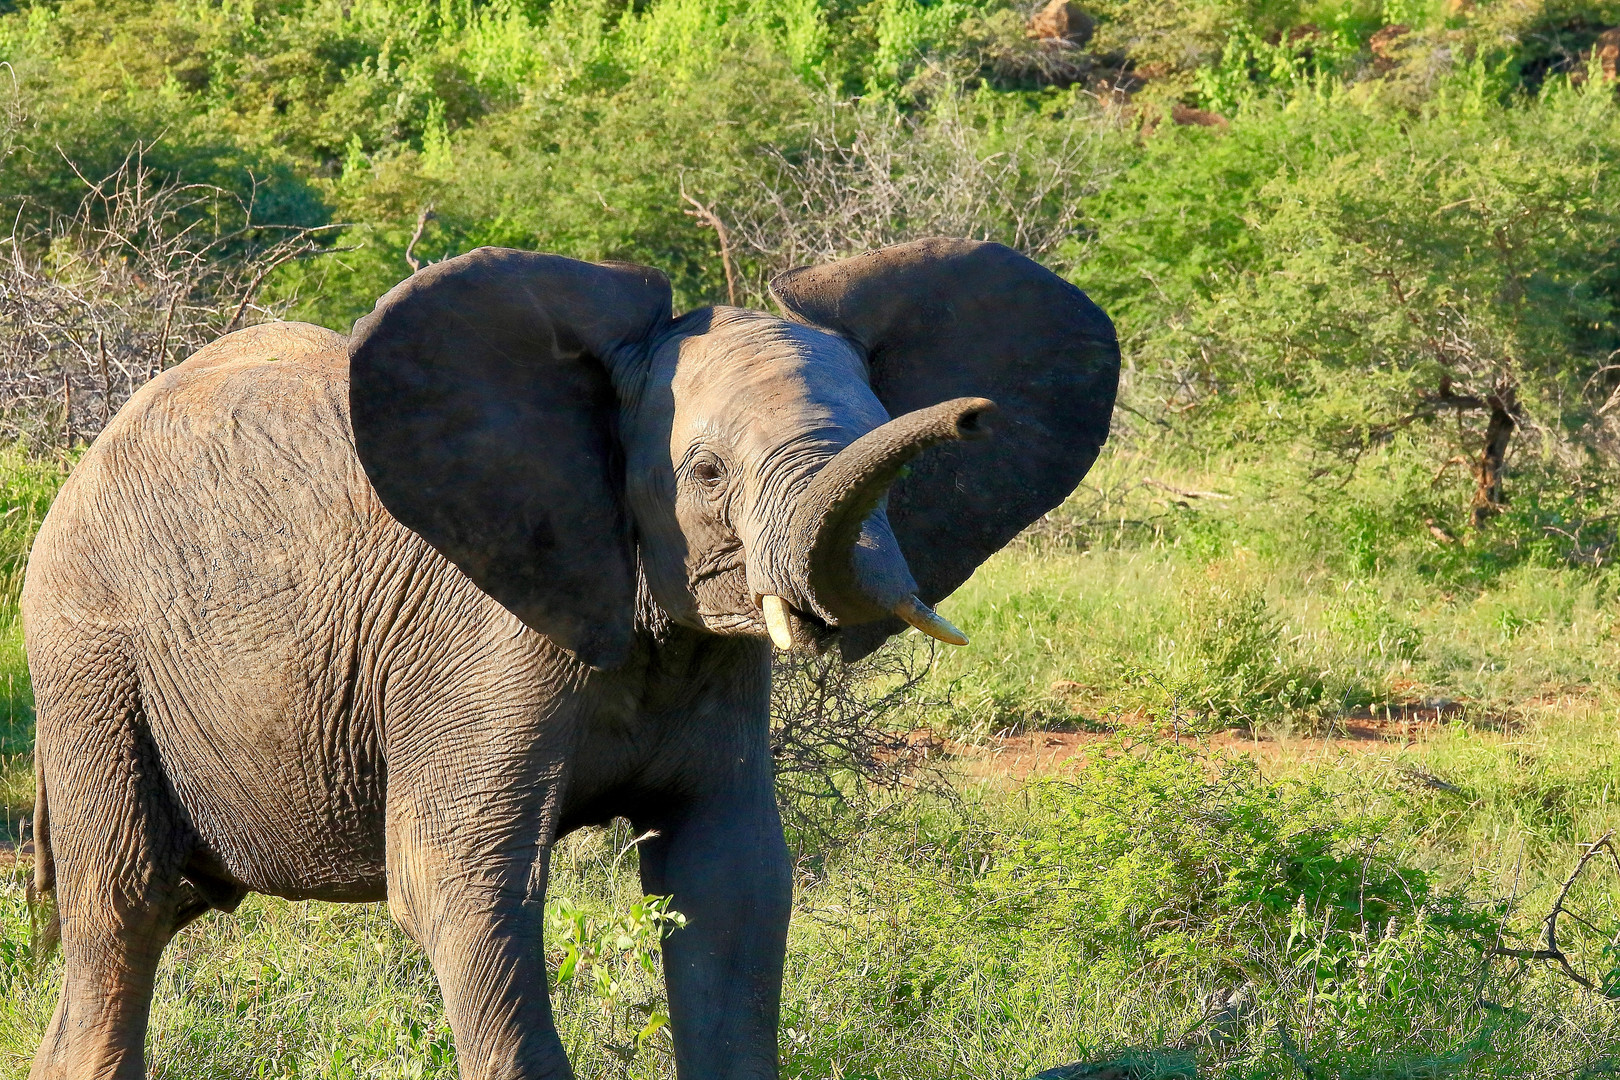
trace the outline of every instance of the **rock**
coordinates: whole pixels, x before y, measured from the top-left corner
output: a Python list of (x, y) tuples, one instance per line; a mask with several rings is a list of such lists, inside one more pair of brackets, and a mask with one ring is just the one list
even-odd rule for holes
[(1570, 74), (1571, 84), (1580, 85), (1586, 81), (1593, 58), (1597, 59), (1599, 66), (1599, 78), (1605, 82), (1620, 81), (1620, 26), (1604, 30), (1597, 38), (1591, 48), (1580, 53)]
[(1128, 1066), (1109, 1064), (1099, 1066), (1082, 1063), (1076, 1063), (1045, 1071), (1032, 1078), (1032, 1080), (1135, 1080), (1135, 1076)]
[(1030, 38), (1063, 43), (1076, 47), (1084, 46), (1091, 38), (1095, 30), (1095, 20), (1071, 0), (1051, 0), (1031, 17), (1027, 26), (1027, 33)]
[(1236, 988), (1216, 991), (1206, 996), (1203, 1002), (1205, 1016), (1201, 1033), (1203, 1041), (1216, 1048), (1221, 1048), (1241, 1042), (1260, 1017), (1260, 1010), (1255, 987), (1251, 982)]
[(1172, 106), (1170, 115), (1172, 122), (1179, 125), (1198, 126), (1216, 128), (1226, 128), (1230, 122), (1225, 117), (1218, 113), (1189, 106), (1176, 101)]
[(1198, 1074), (1195, 1055), (1183, 1051), (1143, 1049), (1129, 1052), (1116, 1060), (1094, 1063), (1078, 1062), (1044, 1071), (1031, 1080), (1150, 1080), (1194, 1080)]

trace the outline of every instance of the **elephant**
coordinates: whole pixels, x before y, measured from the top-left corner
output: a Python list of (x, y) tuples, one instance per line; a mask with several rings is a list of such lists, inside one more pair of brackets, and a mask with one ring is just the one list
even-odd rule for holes
[(423, 268), (384, 295), (348, 336), (310, 325), (271, 322), (226, 334), (140, 388), (82, 456), (42, 524), (27, 567), (21, 607), (37, 706), (36, 886), (55, 900), (64, 985), (31, 1070), (33, 1080), (138, 1077), (159, 954), (181, 928), (209, 910), (233, 911), (249, 891), (296, 899), (381, 902), (424, 951), (440, 984), (463, 1078), (570, 1077), (551, 1011), (541, 939), (550, 847), (568, 831), (622, 817), (650, 836), (639, 848), (642, 884), (686, 917), (662, 945), (676, 1071), (681, 1080), (776, 1077), (778, 1019), (792, 886), (768, 740), (772, 649), (836, 649), (855, 661), (910, 625), (952, 643), (966, 638), (932, 610), (997, 549), (1072, 493), (1108, 436), (1120, 365), (1114, 324), (1077, 286), (997, 243), (935, 237), (780, 274), (769, 286), (782, 315), (718, 305), (674, 316), (669, 280), (649, 267), (487, 247)]

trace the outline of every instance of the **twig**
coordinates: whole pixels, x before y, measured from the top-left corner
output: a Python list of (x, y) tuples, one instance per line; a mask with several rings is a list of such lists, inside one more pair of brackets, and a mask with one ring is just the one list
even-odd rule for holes
[(737, 303), (736, 279), (731, 256), (730, 235), (724, 223), (712, 208), (701, 203), (686, 192), (683, 185), (679, 195), (695, 209), (682, 211), (687, 215), (696, 218), (703, 226), (713, 228), (717, 234), (727, 286), (727, 303), (735, 307)]
[(1531, 949), (1508, 948), (1498, 944), (1492, 951), (1492, 955), (1525, 960), (1553, 961), (1569, 979), (1588, 990), (1602, 994), (1602, 988), (1573, 968), (1557, 941), (1557, 920), (1561, 914), (1566, 914), (1564, 907), (1572, 888), (1589, 863), (1602, 851), (1606, 851), (1617, 872), (1620, 873), (1620, 851), (1614, 843), (1614, 833), (1612, 829), (1589, 846), (1566, 879), (1551, 910), (1544, 920), (1545, 945), (1541, 948)]
[(111, 384), (108, 371), (107, 356), (104, 335), (98, 327), (97, 334), (98, 364), (102, 387), (102, 424), (104, 428), (110, 420), (111, 394)]
[[(269, 274), (290, 260), (328, 253), (315, 236), (341, 226), (265, 226), (253, 220), (253, 199), (213, 185), (168, 182), (144, 165), (145, 144), (137, 144), (115, 170), (95, 181), (75, 167), (87, 190), (78, 211), (71, 219), (53, 219), (34, 236), (22, 236), (15, 225), (4, 274), (0, 274), (0, 436), (10, 439), (31, 436), (41, 447), (95, 437), (127, 396), (165, 367), (174, 348), (186, 354), (248, 321)], [(101, 408), (74, 413), (79, 394), (100, 398)], [(282, 298), (264, 313), (273, 317), (290, 298)], [(50, 251), (49, 264), (29, 252)]]
[(289, 251), (260, 268), (251, 280), (234, 312), (221, 333), (228, 334), (234, 331), (238, 326), (242, 317), (264, 279), (272, 272), (287, 262), (317, 250), (316, 245), (308, 244), (302, 248)]
[(179, 299), (179, 290), (171, 289), (169, 301), (166, 307), (164, 320), (155, 355), (156, 366), (149, 378), (154, 376), (166, 368), (168, 342), (176, 306)]
[(436, 214), (433, 202), (429, 201), (420, 209), (416, 222), (413, 234), (406, 247), (404, 254), (405, 259), (410, 266), (413, 273), (420, 271), (423, 265), (421, 260), (414, 255), (414, 248), (421, 238), (428, 222), (436, 219)]

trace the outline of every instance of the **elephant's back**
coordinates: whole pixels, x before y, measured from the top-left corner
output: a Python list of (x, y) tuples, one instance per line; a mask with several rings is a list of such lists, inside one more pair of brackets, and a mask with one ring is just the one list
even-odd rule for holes
[(349, 425), (346, 340), (318, 327), (271, 323), (224, 337), (142, 387), (87, 451), (46, 518), (31, 556), (24, 592), (25, 631), (41, 707), (41, 742), (73, 718), (76, 684), (103, 681), (114, 662), (138, 685), (141, 707), (177, 793), (202, 837), (232, 875), (258, 890), (338, 898), (376, 895), (381, 856), (382, 757), (368, 705), (378, 669), (379, 618), (397, 584), (437, 557), (382, 509), (356, 457)]
[[(30, 560), (24, 596), (25, 617), (76, 599), (107, 620), (140, 619), (152, 600), (167, 608), (194, 582), (202, 582), (211, 600), (231, 569), (232, 557), (281, 549), (282, 556), (268, 561), (292, 572), (310, 543), (367, 527), (382, 513), (355, 455), (348, 421), (346, 339), (320, 327), (278, 323), (254, 327), (225, 336), (149, 382), (129, 400), (85, 453), (44, 521)], [(260, 572), (251, 591), (265, 592)]]

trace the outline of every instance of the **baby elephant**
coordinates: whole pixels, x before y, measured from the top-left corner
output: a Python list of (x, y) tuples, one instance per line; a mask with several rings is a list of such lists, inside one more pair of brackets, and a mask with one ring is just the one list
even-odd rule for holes
[(159, 954), (179, 929), (211, 908), (232, 910), (249, 891), (336, 901), (387, 900), (394, 919), (424, 948), (440, 980), (463, 1078), (566, 1078), (571, 1072), (551, 1018), (541, 938), (549, 850), (561, 834), (620, 815), (656, 836), (641, 847), (641, 879), (688, 918), (663, 946), (676, 1061), (681, 1080), (773, 1077), (791, 880), (768, 752), (770, 645), (864, 656), (907, 625), (960, 645), (962, 634), (930, 610), (984, 560), (1073, 490), (1107, 437), (1120, 359), (1111, 321), (1075, 287), (1001, 245), (933, 238), (779, 276), (771, 288), (786, 317), (721, 306), (672, 317), (670, 285), (655, 269), (488, 248), (426, 268), (390, 291), (347, 337), (306, 324), (269, 324), (227, 335), (140, 389), (85, 455), (44, 522), (28, 567), (22, 607), (38, 709), (37, 885), (56, 891), (65, 985), (30, 1074), (36, 1079), (137, 1078)]

